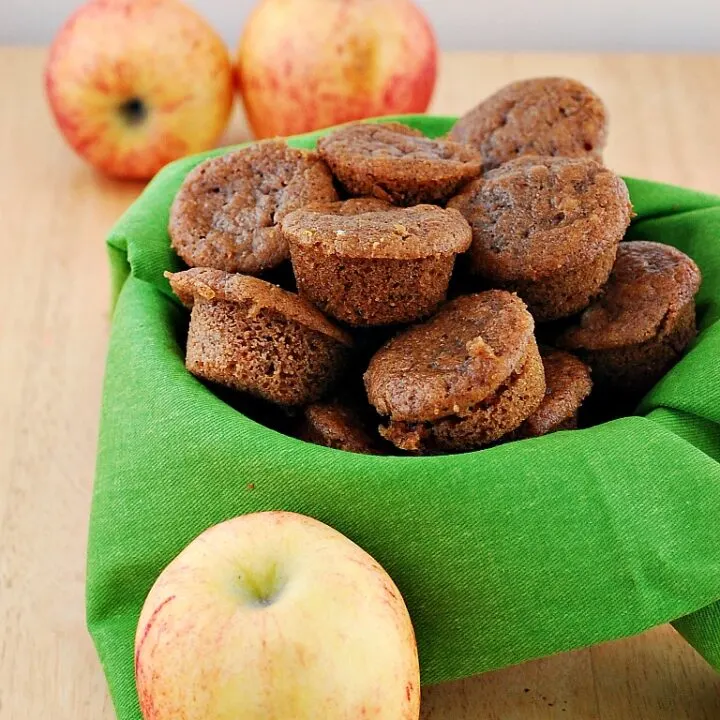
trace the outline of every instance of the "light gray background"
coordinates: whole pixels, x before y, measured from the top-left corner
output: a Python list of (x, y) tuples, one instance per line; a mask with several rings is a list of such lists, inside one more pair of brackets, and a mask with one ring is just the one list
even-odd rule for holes
[[(437, 32), (442, 48), (450, 50), (571, 50), (642, 51), (720, 51), (720, 0), (416, 0), (428, 14)], [(29, 44), (48, 43), (69, 13), (83, 3), (76, 0), (0, 0), (0, 43)], [(231, 47), (235, 47), (245, 19), (257, 0), (189, 0), (220, 32)]]

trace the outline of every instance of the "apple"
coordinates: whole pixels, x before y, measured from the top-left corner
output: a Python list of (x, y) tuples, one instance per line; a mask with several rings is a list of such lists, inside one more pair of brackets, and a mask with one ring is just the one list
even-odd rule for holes
[(367, 117), (387, 114), (420, 113), (427, 109), (436, 80), (437, 46), (433, 31), (421, 10), (410, 0), (262, 0), (251, 14), (243, 33), (238, 52), (238, 77), (249, 124), (257, 138), (295, 134)]
[(418, 657), (412, 624), (403, 600), (391, 578), (372, 557), (340, 533), (312, 518), (288, 512), (265, 512), (238, 517), (215, 526), (201, 534), (166, 567), (150, 591), (140, 616), (135, 643), (135, 671), (140, 706), (145, 720), (418, 720), (420, 699)]
[(77, 10), (62, 27), (52, 45), (45, 71), (46, 93), (57, 124), (71, 146), (84, 158), (106, 174), (120, 178), (147, 179), (168, 162), (182, 156), (212, 147), (224, 130), (232, 107), (234, 87), (232, 62), (223, 41), (198, 14), (178, 0), (93, 0)]

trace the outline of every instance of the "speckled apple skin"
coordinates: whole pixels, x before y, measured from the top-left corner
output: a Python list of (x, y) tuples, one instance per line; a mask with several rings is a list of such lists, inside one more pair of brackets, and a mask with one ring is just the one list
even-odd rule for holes
[(437, 68), (437, 43), (431, 27), (422, 11), (410, 0), (261, 0), (245, 25), (238, 52), (238, 78), (249, 123), (257, 138), (297, 134), (357, 119), (388, 114), (421, 113), (427, 109), (435, 84)]
[[(60, 30), (50, 50), (45, 73), (46, 93), (58, 126), (71, 146), (84, 158), (106, 174), (120, 178), (147, 179), (169, 161), (212, 147), (223, 132), (233, 106), (234, 74), (227, 48), (212, 28), (193, 10), (178, 0), (92, 0), (74, 13)], [(136, 97), (147, 104), (147, 116), (143, 122), (129, 124), (118, 111), (123, 102)]]
[(213, 527), (198, 537), (163, 571), (147, 597), (137, 628), (135, 666), (139, 702), (145, 720), (361, 720), (418, 720), (420, 691), (418, 657), (412, 624), (400, 592), (383, 568), (367, 553), (338, 532), (311, 518), (291, 513), (271, 512), (242, 516)]

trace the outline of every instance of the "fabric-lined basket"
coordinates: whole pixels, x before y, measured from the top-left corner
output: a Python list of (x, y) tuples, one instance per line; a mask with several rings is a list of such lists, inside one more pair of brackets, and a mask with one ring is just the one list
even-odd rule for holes
[[(119, 720), (139, 720), (133, 665), (134, 632), (143, 600), (161, 569), (192, 539), (209, 526), (242, 513), (280, 508), (311, 515), (333, 526), (371, 553), (389, 572), (404, 595), (416, 629), (424, 683), (444, 681), (636, 633), (669, 620), (716, 669), (720, 669), (720, 197), (639, 180), (627, 179), (637, 216), (627, 237), (670, 243), (695, 258), (705, 278), (698, 299), (698, 337), (680, 363), (647, 395), (635, 415), (583, 430), (557, 433), (462, 455), (430, 457), (390, 457), (355, 455), (301, 442), (260, 425), (231, 408), (185, 370), (181, 345), (188, 315), (170, 291), (162, 271), (180, 268), (166, 232), (170, 204), (185, 174), (205, 157), (228, 151), (223, 149), (175, 162), (160, 172), (111, 232), (108, 245), (116, 301), (107, 366), (89, 544), (87, 598), (88, 625), (105, 669)], [(448, 132), (454, 118), (405, 115), (398, 119), (434, 137)], [(311, 148), (322, 132), (288, 139), (294, 147)]]

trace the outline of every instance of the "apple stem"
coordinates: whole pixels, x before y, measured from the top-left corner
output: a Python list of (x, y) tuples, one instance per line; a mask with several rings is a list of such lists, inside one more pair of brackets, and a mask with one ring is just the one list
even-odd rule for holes
[(139, 125), (146, 119), (148, 112), (147, 106), (143, 100), (137, 97), (132, 97), (123, 102), (119, 107), (119, 112), (127, 124), (132, 125)]

